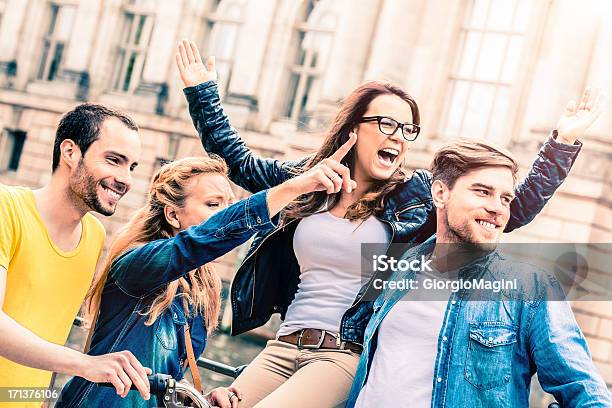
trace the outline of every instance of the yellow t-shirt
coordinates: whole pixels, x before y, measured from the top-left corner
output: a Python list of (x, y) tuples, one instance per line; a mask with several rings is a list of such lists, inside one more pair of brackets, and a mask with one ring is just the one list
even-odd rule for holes
[[(78, 246), (70, 252), (65, 252), (54, 245), (38, 211), (33, 193), (30, 189), (19, 187), (10, 187), (0, 184), (0, 265), (7, 270), (7, 281), (3, 308), (4, 312), (25, 327), (45, 340), (62, 345), (66, 342), (74, 319), (77, 314), (92, 280), (104, 244), (105, 232), (101, 223), (92, 214), (86, 214), (82, 221), (82, 235)], [(52, 373), (19, 365), (0, 357), (0, 387), (48, 387)], [(11, 333), (1, 333), (2, 337)]]

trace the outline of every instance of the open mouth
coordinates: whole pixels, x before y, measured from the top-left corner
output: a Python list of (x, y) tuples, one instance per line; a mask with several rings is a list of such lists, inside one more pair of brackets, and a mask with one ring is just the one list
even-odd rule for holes
[(477, 223), (486, 229), (491, 231), (495, 231), (495, 230), (500, 228), (501, 226), (495, 223), (489, 222), (491, 221), (481, 220), (476, 220)]
[(390, 148), (383, 148), (385, 149), (380, 149), (377, 153), (379, 159), (382, 163), (384, 165), (389, 167), (393, 165), (395, 163), (400, 152), (396, 149)]
[(101, 185), (102, 188), (113, 201), (117, 201), (121, 198), (123, 194), (116, 191), (104, 185)]

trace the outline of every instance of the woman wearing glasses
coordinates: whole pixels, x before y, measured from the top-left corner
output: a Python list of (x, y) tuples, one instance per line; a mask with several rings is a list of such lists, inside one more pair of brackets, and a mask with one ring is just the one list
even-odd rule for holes
[[(294, 163), (255, 157), (231, 126), (220, 105), (213, 58), (204, 64), (194, 43), (183, 41), (179, 46), (176, 58), (193, 122), (207, 151), (221, 156), (229, 163), (231, 180), (252, 193), (277, 185), (305, 171), (316, 168), (328, 175), (333, 182), (326, 191), (303, 195), (283, 210), (280, 226), (257, 235), (232, 284), (231, 297), (233, 315), (232, 334), (236, 335), (265, 324), (273, 313), (280, 313), (283, 322), (276, 336), (233, 384), (244, 392), (240, 407), (333, 407), (345, 402), (359, 358), (364, 331), (369, 315), (350, 320), (344, 318), (346, 311), (371, 297), (363, 295), (369, 285), (362, 286), (360, 252), (362, 243), (423, 242), (436, 230), (430, 190), (432, 176), (425, 170), (417, 170), (409, 177), (401, 167), (412, 142), (418, 137), (420, 118), (416, 102), (401, 88), (388, 83), (370, 82), (361, 85), (345, 99), (325, 136), (323, 144), (315, 154)], [(517, 189), (508, 230), (519, 227), (531, 221), (565, 178), (580, 148), (580, 144), (573, 145), (572, 135), (563, 135), (569, 144), (550, 138), (542, 149), (527, 178)], [(353, 135), (357, 135), (356, 144), (341, 161), (334, 160), (332, 154)]]

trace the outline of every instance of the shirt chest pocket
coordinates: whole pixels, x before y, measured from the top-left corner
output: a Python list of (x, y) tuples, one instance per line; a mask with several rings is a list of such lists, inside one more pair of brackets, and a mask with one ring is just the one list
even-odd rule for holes
[(157, 340), (165, 349), (172, 350), (176, 350), (178, 343), (178, 332), (183, 331), (186, 323), (185, 317), (183, 311), (181, 311), (179, 307), (173, 304), (161, 314), (156, 323), (156, 334)]
[(504, 322), (479, 322), (470, 324), (469, 335), (465, 367), (465, 379), (479, 390), (488, 390), (510, 383), (511, 376), (513, 353), (517, 340), (517, 327)]

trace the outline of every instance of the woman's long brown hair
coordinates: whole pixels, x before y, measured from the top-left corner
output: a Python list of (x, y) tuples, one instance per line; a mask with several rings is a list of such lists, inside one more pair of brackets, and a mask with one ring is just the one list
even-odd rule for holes
[[(193, 157), (183, 159), (164, 165), (154, 176), (150, 185), (146, 203), (117, 234), (110, 246), (102, 271), (95, 279), (86, 297), (86, 312), (90, 321), (100, 306), (102, 293), (114, 260), (130, 249), (158, 239), (167, 239), (174, 236), (173, 230), (165, 218), (164, 208), (170, 205), (182, 208), (187, 197), (186, 186), (192, 177), (203, 174), (221, 174), (227, 177), (227, 167), (224, 161), (215, 157)], [(212, 332), (217, 326), (221, 300), (220, 296), (221, 282), (211, 265), (204, 265), (169, 284), (152, 302), (145, 314), (148, 318), (145, 324), (150, 325), (171, 305), (180, 287), (179, 296), (185, 296), (195, 312), (203, 316), (208, 331)], [(146, 273), (146, 271), (132, 271), (132, 273)]]
[[(363, 84), (354, 90), (342, 103), (338, 112), (330, 126), (322, 146), (303, 168), (295, 169), (295, 173), (301, 173), (310, 169), (326, 158), (330, 156), (348, 140), (350, 133), (363, 117), (369, 105), (376, 97), (389, 94), (398, 96), (410, 105), (414, 124), (420, 124), (420, 116), (418, 106), (413, 98), (400, 87), (391, 83), (375, 81), (371, 81)], [(405, 182), (406, 174), (399, 166), (397, 170), (389, 179), (376, 181), (365, 194), (348, 208), (344, 218), (351, 220), (363, 220), (383, 210), (386, 196), (400, 183)], [(283, 224), (291, 220), (304, 218), (320, 211), (327, 201), (327, 208), (331, 209), (340, 201), (340, 193), (328, 195), (325, 191), (317, 191), (300, 197), (289, 205), (283, 213), (282, 220)], [(341, 162), (354, 174), (356, 161), (354, 147)]]

